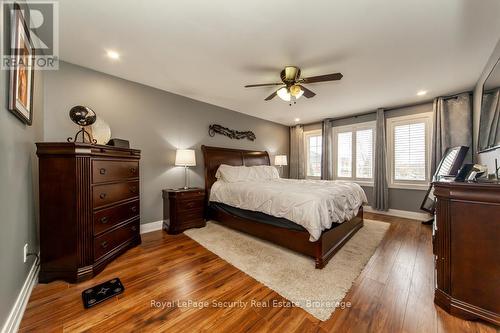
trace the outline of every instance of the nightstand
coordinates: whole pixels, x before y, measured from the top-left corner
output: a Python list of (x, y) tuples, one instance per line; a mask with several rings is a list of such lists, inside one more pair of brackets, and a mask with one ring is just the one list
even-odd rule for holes
[[(164, 217), (163, 228), (165, 230), (170, 234), (177, 234), (187, 229), (204, 227), (206, 224), (204, 218), (205, 193), (204, 189), (198, 188), (190, 188), (188, 189), (169, 189), (163, 190)], [(169, 213), (167, 217), (167, 206)]]

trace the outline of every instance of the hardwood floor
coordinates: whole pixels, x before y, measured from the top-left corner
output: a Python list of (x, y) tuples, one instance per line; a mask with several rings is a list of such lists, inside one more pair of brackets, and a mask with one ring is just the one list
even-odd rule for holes
[[(381, 215), (365, 213), (365, 218), (390, 222), (391, 226), (386, 236), (344, 300), (352, 303), (352, 308), (337, 309), (328, 321), (321, 322), (300, 308), (290, 307), (273, 308), (241, 307), (204, 308), (171, 306), (163, 309), (152, 306), (151, 301), (167, 302), (174, 300), (217, 301), (285, 301), (281, 296), (219, 258), (183, 234), (172, 236), (160, 231), (144, 234), (142, 245), (129, 251), (116, 260), (94, 279), (76, 285), (60, 282), (37, 285), (32, 294), (20, 328), (21, 332), (146, 331), (155, 332), (316, 332), (497, 332), (496, 328), (484, 323), (464, 321), (449, 315), (433, 304), (433, 269), (430, 227), (422, 225), (416, 221)], [(127, 288), (123, 294), (85, 311), (81, 301), (81, 293), (84, 289), (118, 276)]]

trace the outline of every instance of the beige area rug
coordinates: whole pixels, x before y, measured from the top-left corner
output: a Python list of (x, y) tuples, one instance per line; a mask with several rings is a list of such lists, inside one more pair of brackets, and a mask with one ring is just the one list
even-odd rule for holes
[(185, 234), (209, 250), (239, 269), (275, 291), (295, 305), (300, 307), (320, 320), (327, 320), (337, 307), (343, 307), (348, 306), (342, 300), (379, 245), (390, 225), (391, 224), (365, 219), (364, 227), (357, 232), (328, 263), (322, 270), (315, 269), (313, 259), (307, 257), (254, 237), (228, 228), (211, 221), (204, 228), (187, 230)]

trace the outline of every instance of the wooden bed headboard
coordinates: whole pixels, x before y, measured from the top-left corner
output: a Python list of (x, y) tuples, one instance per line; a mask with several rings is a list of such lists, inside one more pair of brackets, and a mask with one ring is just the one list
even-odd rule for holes
[(267, 151), (255, 151), (236, 149), (214, 147), (202, 145), (201, 148), (203, 153), (204, 163), (205, 189), (207, 203), (211, 187), (216, 180), (215, 175), (217, 170), (221, 164), (224, 164), (234, 166), (243, 166), (270, 165), (270, 159)]

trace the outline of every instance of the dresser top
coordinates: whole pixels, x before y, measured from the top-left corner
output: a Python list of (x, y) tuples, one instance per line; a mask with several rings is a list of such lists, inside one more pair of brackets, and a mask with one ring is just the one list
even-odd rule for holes
[(479, 188), (484, 187), (492, 187), (497, 188), (497, 186), (500, 190), (500, 181), (494, 180), (479, 180), (477, 181), (467, 181), (463, 182), (455, 181), (437, 181), (433, 183), (435, 186), (446, 187), (468, 187), (470, 188), (475, 187)]
[(83, 155), (102, 156), (117, 157), (140, 158), (141, 151), (136, 149), (124, 148), (112, 146), (86, 143), (53, 142), (40, 142), (36, 143), (37, 149), (37, 153), (38, 157), (60, 155)]

